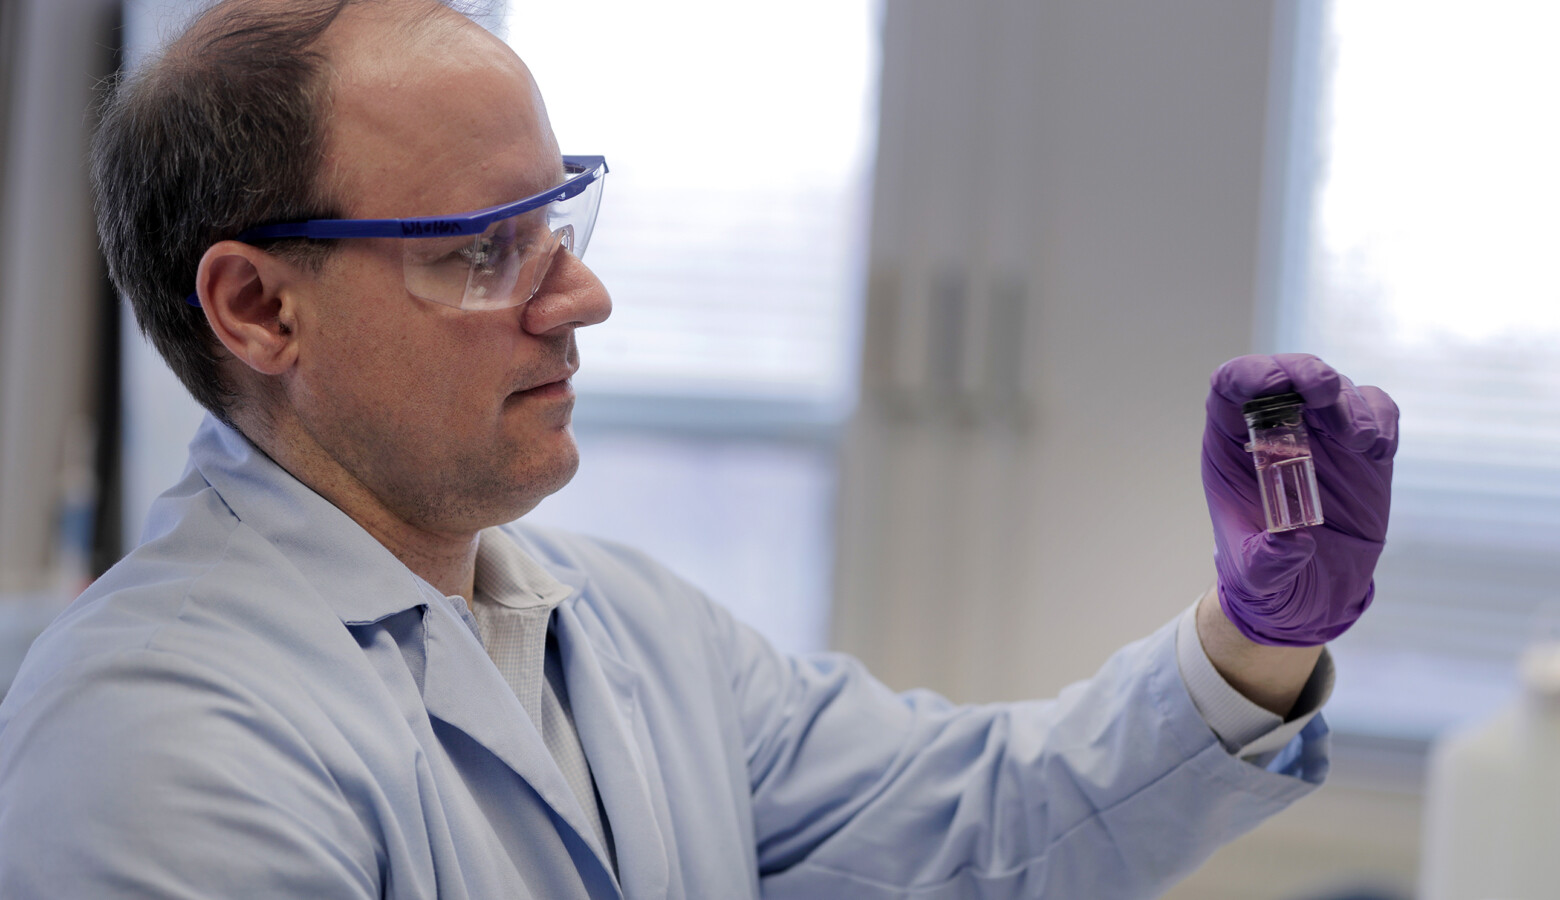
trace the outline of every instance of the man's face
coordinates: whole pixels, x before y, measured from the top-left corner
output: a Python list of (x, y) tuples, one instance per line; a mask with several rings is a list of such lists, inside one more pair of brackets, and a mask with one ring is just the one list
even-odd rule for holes
[[(536, 296), (518, 308), (469, 312), (418, 299), (407, 292), (397, 240), (342, 241), (298, 306), (298, 362), (283, 386), (311, 452), (323, 453), (335, 477), (364, 488), (401, 521), (432, 531), (462, 532), (513, 519), (567, 482), (578, 464), (577, 452), (569, 426), (574, 396), (567, 380), (579, 364), (573, 330), (606, 319), (611, 303), (600, 281), (577, 259), (561, 250)], [(333, 99), (323, 174), (349, 218), (387, 218), (452, 214), (498, 205), (551, 187), (563, 179), (560, 153), (530, 74), (506, 47), (475, 26), (392, 33), (350, 8), (332, 29)]]

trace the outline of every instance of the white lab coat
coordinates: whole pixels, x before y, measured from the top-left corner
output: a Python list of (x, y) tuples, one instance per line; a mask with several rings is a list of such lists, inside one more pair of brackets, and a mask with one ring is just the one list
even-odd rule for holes
[(555, 627), (572, 711), (614, 836), (621, 881), (597, 849), (578, 803), (513, 693), (449, 603), (341, 512), (290, 476), (235, 432), (209, 418), (193, 441), (190, 471), (153, 509), (145, 542), (73, 604), (33, 647), (0, 711), (0, 897), (122, 897), (539, 898), (1038, 897), (1098, 900), (1154, 896), (1225, 842), (1313, 788), (1326, 772), (1324, 725), (1316, 720), (1265, 769), (1231, 757), (1198, 715), (1177, 672), (1172, 625), (1116, 654), (1094, 678), (1049, 701), (958, 708), (925, 691), (894, 695), (844, 655), (785, 656), (666, 570), (626, 548), (514, 524), (508, 533), (574, 593), (559, 606)]

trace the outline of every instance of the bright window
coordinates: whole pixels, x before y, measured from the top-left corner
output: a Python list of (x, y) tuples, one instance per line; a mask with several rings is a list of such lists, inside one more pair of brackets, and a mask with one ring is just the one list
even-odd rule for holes
[(832, 564), (836, 441), (853, 397), (872, 140), (876, 130), (877, 12), (875, 0), (804, 0), (776, 5), (683, 0), (653, 3), (610, 0), (592, 4), (586, 30), (574, 6), (514, 2), (506, 25), (508, 40), (537, 78), (563, 151), (605, 154), (611, 168), (587, 261), (614, 295), (612, 319), (581, 332), (576, 424), (583, 464), (574, 481), (528, 518), (623, 541), (652, 553), (788, 650), (814, 650), (826, 645)]
[(1560, 280), (1555, 267), (1560, 249), (1560, 129), (1552, 112), (1560, 62), (1551, 45), (1560, 28), (1560, 7), (1544, 2), (1439, 3), (1337, 0), (1322, 28), (1316, 109), (1300, 164), (1312, 184), (1298, 298), (1280, 343), (1316, 352), (1362, 381), (1382, 385), (1397, 399), (1403, 413), (1389, 545), (1378, 572), (1378, 606), (1334, 648), (1343, 672), (1331, 717), (1344, 729), (1423, 738), (1454, 722), (1484, 713), (1514, 689), (1514, 657), (1528, 641), (1560, 624)]
[(578, 7), (513, 2), (507, 28), (510, 42), (537, 78), (563, 151), (606, 154), (611, 169), (588, 261), (614, 293), (613, 321), (580, 335), (586, 362), (577, 383), (585, 389), (619, 394), (775, 398), (836, 404), (852, 390), (854, 331), (864, 243), (867, 169), (875, 126), (876, 46), (873, 3), (863, 0), (798, 0), (782, 4), (746, 4), (707, 0), (606, 0), (592, 4), (585, 30)]

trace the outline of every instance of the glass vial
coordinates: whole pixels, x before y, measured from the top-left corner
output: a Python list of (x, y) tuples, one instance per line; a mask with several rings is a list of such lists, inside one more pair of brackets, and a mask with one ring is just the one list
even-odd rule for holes
[(1254, 455), (1267, 531), (1275, 533), (1323, 523), (1323, 518), (1307, 430), (1303, 421), (1303, 398), (1296, 392), (1257, 398), (1244, 404), (1242, 411), (1248, 428), (1250, 441), (1245, 448)]

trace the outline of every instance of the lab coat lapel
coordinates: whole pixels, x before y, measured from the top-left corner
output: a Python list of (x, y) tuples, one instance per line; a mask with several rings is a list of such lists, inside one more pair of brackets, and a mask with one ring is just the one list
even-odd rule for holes
[(568, 826), (595, 851), (596, 861), (607, 884), (612, 881), (611, 869), (577, 800), (532, 721), (468, 627), (444, 604), (432, 603), (424, 616), (426, 637), (426, 673), (424, 681), (424, 702), (428, 713), (465, 733), (519, 775)]
[[(420, 685), (427, 714), (465, 733), (523, 779), (550, 809), (592, 849), (600, 870), (587, 880), (613, 884), (612, 870), (577, 800), (535, 726), (476, 638), (447, 602), (347, 515), (293, 477), (237, 432), (208, 416), (191, 444), (193, 462), (240, 520), (267, 539), (352, 629), (370, 626), (421, 605), (424, 642)], [(404, 645), (401, 651), (411, 667), (416, 654)], [(575, 576), (567, 581), (578, 590), (583, 581)], [(662, 859), (660, 884), (666, 884)]]
[(577, 604), (579, 581), (569, 577), (578, 573), (553, 570), (561, 579), (576, 585), (576, 595), (558, 606), (556, 629), (572, 714), (613, 834), (620, 881), (625, 897), (634, 900), (666, 897), (671, 891), (670, 855), (663, 830), (665, 800), (656, 789), (645, 754), (651, 750), (638, 707), (639, 676), (615, 655), (608, 640), (591, 640), (591, 627), (583, 621)]

